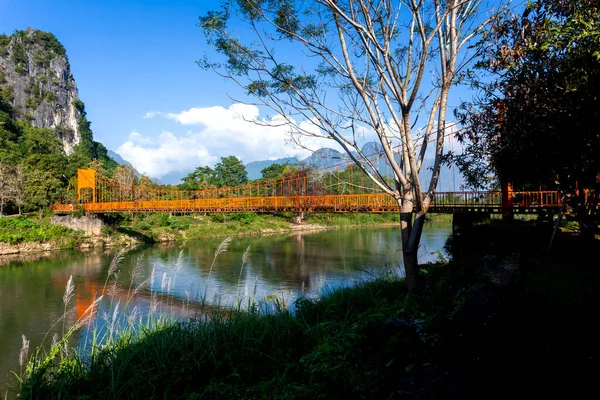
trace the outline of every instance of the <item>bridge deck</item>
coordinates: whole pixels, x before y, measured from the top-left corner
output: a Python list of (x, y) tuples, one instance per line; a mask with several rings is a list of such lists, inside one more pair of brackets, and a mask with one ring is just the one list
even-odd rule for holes
[[(389, 194), (374, 194), (353, 194), (310, 196), (282, 196), (218, 198), (183, 200), (122, 201), (112, 202), (91, 202), (81, 204), (87, 213), (132, 212), (250, 212), (267, 213), (290, 212), (367, 212), (376, 213), (399, 212), (399, 205)], [(452, 193), (436, 193), (429, 212), (436, 213), (448, 213), (465, 212), (474, 213), (481, 212), (498, 214), (502, 213), (500, 192), (454, 192)], [(560, 199), (557, 192), (515, 192), (515, 197), (520, 199), (519, 203), (511, 206), (514, 213), (536, 213), (543, 209), (560, 207)], [(57, 204), (52, 207), (55, 211), (65, 213), (73, 212), (76, 207), (72, 204)]]

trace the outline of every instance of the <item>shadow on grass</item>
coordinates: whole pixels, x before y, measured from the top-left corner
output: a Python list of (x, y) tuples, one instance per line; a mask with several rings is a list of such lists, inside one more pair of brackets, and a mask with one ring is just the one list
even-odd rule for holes
[(133, 237), (143, 242), (148, 244), (152, 244), (156, 241), (150, 236), (144, 234), (138, 231), (133, 230), (133, 229), (123, 227), (119, 227), (115, 229), (117, 230), (117, 232)]

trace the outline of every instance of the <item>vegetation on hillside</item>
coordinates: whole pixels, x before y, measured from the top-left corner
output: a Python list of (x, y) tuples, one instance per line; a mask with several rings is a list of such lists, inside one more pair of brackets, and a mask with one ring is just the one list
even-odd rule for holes
[(107, 154), (106, 147), (93, 140), (82, 102), (80, 106), (82, 113), (80, 130), (82, 135), (80, 144), (74, 147), (73, 153), (68, 156), (64, 153), (62, 143), (57, 137), (56, 130), (66, 129), (58, 126), (55, 130), (32, 127), (28, 121), (17, 119), (10, 105), (0, 95), (0, 211), (14, 213), (25, 211), (37, 211), (48, 207), (60, 197), (67, 194), (66, 189), (70, 184), (69, 179), (75, 176), (77, 168), (99, 168), (110, 177), (118, 165)]
[(61, 226), (54, 225), (44, 220), (36, 220), (29, 218), (0, 218), (0, 243), (17, 244), (29, 242), (37, 242), (62, 241), (62, 247), (69, 248), (74, 248), (80, 243), (84, 236), (83, 232), (77, 231)]

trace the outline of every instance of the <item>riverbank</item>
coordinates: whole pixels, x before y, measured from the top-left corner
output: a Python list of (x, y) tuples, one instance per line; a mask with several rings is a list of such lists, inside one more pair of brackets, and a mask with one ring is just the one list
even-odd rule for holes
[[(49, 218), (25, 217), (0, 218), (0, 256), (51, 251), (65, 249), (89, 250), (95, 248), (128, 247), (143, 244), (178, 242), (201, 239), (253, 235), (262, 235), (337, 228), (342, 227), (377, 226), (399, 224), (399, 215), (392, 214), (307, 214), (301, 222), (295, 221), (293, 214), (219, 213), (204, 215), (172, 215), (165, 213), (142, 213), (138, 214), (118, 214), (102, 216), (104, 226), (100, 235), (87, 235), (80, 231), (50, 224)], [(448, 216), (436, 216), (434, 220), (446, 220)]]
[(596, 338), (599, 332), (595, 322), (600, 291), (600, 271), (590, 262), (598, 253), (600, 241), (585, 242), (575, 237), (559, 236), (552, 251), (545, 251), (553, 226), (515, 221), (512, 225), (495, 222), (463, 232), (462, 243), (452, 242), (456, 260), (424, 267), (422, 293), (415, 299), (407, 299), (403, 281), (390, 275), (349, 288), (333, 291), (318, 300), (300, 300), (291, 314), (277, 299), (271, 299), (275, 311), (269, 315), (259, 314), (256, 308), (232, 310), (221, 316), (181, 323), (172, 323), (123, 336), (96, 354), (93, 363), (86, 363), (72, 355), (61, 360), (59, 352), (25, 381), (22, 396), (37, 398), (53, 398), (59, 393), (66, 397), (113, 398), (120, 393), (130, 398), (263, 398), (499, 398), (516, 392), (537, 395), (562, 393), (577, 397), (577, 393), (597, 388), (599, 348)]

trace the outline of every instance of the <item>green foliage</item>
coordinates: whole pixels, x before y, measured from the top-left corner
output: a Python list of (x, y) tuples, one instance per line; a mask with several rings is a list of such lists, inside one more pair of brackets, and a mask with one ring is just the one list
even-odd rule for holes
[[(25, 45), (22, 38), (19, 40), (12, 40), (12, 61), (15, 66), (15, 71), (21, 75), (25, 75), (27, 68), (28, 62), (25, 51)], [(16, 33), (15, 34), (16, 37), (21, 36)]]
[(222, 157), (220, 162), (216, 164), (214, 171), (215, 175), (215, 184), (219, 187), (235, 186), (247, 183), (248, 181), (247, 172), (243, 163), (235, 156), (230, 156), (226, 157)]
[(215, 187), (237, 186), (248, 182), (247, 172), (243, 163), (236, 156), (229, 156), (227, 157), (222, 157), (220, 162), (213, 169), (207, 166), (199, 166), (192, 172), (182, 179), (183, 183), (178, 188), (182, 190), (188, 190), (209, 189)]
[(8, 46), (10, 42), (11, 38), (8, 36), (4, 34), (0, 34), (0, 57), (5, 57), (8, 53)]
[(273, 179), (280, 178), (284, 173), (284, 172), (289, 165), (287, 162), (283, 164), (276, 163), (272, 164), (271, 165), (266, 167), (261, 170), (262, 178), (263, 179)]
[(33, 31), (30, 37), (30, 43), (38, 44), (46, 51), (51, 53), (51, 54), (63, 57), (66, 57), (66, 50), (64, 47), (52, 33), (38, 30), (33, 30)]
[(27, 242), (43, 242), (63, 238), (75, 238), (80, 236), (80, 234), (68, 228), (43, 222), (36, 222), (30, 219), (22, 218), (0, 218), (0, 242), (12, 244)]
[(62, 187), (61, 181), (57, 178), (49, 171), (45, 171), (41, 169), (30, 169), (28, 173), (28, 177), (25, 183), (25, 191), (24, 195), (25, 201), (25, 210), (33, 211), (49, 207), (57, 198), (60, 192), (60, 188)]
[(326, 226), (341, 226), (364, 225), (395, 223), (400, 223), (400, 213), (394, 213), (379, 214), (369, 213), (349, 213), (345, 214), (335, 213), (319, 213), (317, 214), (309, 214), (305, 217), (307, 222)]
[[(597, 0), (575, 1), (550, 0), (529, 2), (521, 16), (508, 14), (494, 22), (479, 45), (482, 61), (478, 64), (485, 76), (485, 82), (476, 82), (482, 93), (480, 103), (463, 105), (457, 114), (466, 129), (460, 135), (470, 143), (464, 153), (454, 158), (473, 186), (479, 185), (482, 177), (495, 172), (518, 184), (545, 185), (554, 189), (557, 179), (565, 191), (577, 181), (581, 184), (593, 184), (600, 165), (597, 122), (600, 116), (600, 30), (600, 8)], [(493, 81), (489, 82), (490, 73)]]
[(230, 221), (238, 221), (242, 223), (247, 225), (252, 223), (253, 222), (257, 219), (257, 215), (256, 213), (248, 212), (237, 212), (233, 213), (229, 213), (228, 218)]
[[(11, 166), (22, 165), (26, 168), (27, 182), (24, 209), (35, 210), (49, 206), (62, 192), (68, 183), (67, 179), (75, 175), (77, 168), (86, 168), (93, 159), (102, 164), (107, 174), (111, 175), (118, 164), (108, 156), (105, 146), (94, 141), (89, 122), (86, 118), (84, 104), (79, 99), (72, 102), (80, 114), (79, 126), (82, 140), (69, 157), (65, 155), (62, 143), (60, 139), (72, 135), (64, 126), (55, 127), (55, 131), (33, 127), (30, 122), (31, 112), (39, 107), (42, 102), (56, 102), (56, 93), (41, 88), (48, 86), (50, 74), (44, 74), (42, 70), (37, 78), (29, 80), (25, 88), (27, 95), (26, 104), (29, 110), (23, 115), (17, 115), (10, 105), (13, 99), (12, 88), (5, 84), (4, 70), (0, 75), (0, 161)], [(39, 68), (49, 68), (51, 60), (58, 56), (65, 57), (66, 53), (64, 48), (52, 34), (35, 30), (17, 31), (10, 37), (4, 35), (0, 36), (0, 46), (12, 45), (12, 57), (18, 73), (26, 74), (28, 66), (27, 52), (31, 52), (33, 61)]]

